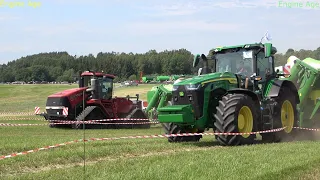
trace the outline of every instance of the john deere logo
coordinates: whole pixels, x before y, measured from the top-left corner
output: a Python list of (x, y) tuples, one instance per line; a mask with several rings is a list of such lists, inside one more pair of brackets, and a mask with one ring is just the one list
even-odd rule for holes
[(179, 94), (181, 97), (184, 96), (184, 92), (179, 92)]

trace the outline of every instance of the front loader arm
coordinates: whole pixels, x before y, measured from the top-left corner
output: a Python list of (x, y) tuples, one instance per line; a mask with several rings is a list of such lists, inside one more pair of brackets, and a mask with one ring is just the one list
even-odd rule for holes
[(155, 92), (153, 96), (150, 101), (149, 103), (148, 101), (148, 107), (147, 105), (146, 111), (149, 112), (150, 110), (154, 108), (157, 109), (162, 107), (168, 104), (166, 103), (172, 98), (172, 94), (171, 90), (168, 89), (163, 86), (165, 85), (161, 85), (157, 87)]

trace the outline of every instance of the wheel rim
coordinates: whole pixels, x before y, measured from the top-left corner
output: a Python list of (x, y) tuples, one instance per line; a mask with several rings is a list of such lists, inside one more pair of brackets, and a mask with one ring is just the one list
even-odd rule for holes
[[(248, 106), (243, 106), (240, 110), (238, 116), (238, 129), (240, 133), (248, 133), (252, 132), (253, 126), (253, 116), (251, 110)], [(243, 134), (242, 136), (246, 138), (250, 136), (250, 134)]]
[(294, 123), (294, 112), (293, 107), (290, 101), (289, 100), (285, 100), (282, 105), (281, 112), (281, 117), (282, 127), (287, 127), (283, 130), (287, 133), (290, 133), (292, 131)]

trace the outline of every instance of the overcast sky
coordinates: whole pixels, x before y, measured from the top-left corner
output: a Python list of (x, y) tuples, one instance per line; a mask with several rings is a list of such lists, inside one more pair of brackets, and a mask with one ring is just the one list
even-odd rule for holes
[(259, 42), (267, 30), (272, 37), (272, 42), (280, 52), (285, 52), (288, 48), (301, 49), (315, 49), (320, 46), (320, 25), (319, 21), (320, 13), (320, 7), (314, 8), (307, 8), (305, 4), (300, 8), (291, 8), (279, 7), (279, 0), (201, 0), (68, 0), (38, 0), (32, 2), (40, 2), (39, 7), (35, 8), (28, 6), (28, 0), (19, 0), (25, 3), (23, 7), (8, 7), (9, 0), (0, 0), (0, 33), (1, 37), (0, 46), (0, 63), (5, 63), (27, 55), (51, 51), (66, 51), (72, 55), (86, 55), (90, 53), (95, 55), (99, 52), (105, 52), (109, 51), (142, 53), (152, 49), (158, 50), (186, 48), (193, 53), (207, 53), (212, 48), (217, 46)]

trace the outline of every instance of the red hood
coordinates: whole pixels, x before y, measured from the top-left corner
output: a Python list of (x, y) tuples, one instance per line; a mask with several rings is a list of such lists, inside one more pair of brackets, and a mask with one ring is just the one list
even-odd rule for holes
[(74, 94), (80, 93), (81, 92), (88, 88), (89, 87), (84, 87), (82, 88), (77, 88), (69, 89), (59, 92), (56, 93), (49, 96), (47, 97), (68, 97)]

